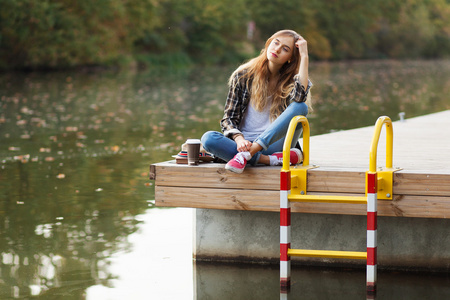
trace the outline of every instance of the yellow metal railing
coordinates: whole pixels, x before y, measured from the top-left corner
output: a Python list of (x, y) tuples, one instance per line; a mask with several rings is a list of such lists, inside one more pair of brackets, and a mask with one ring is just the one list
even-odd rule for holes
[(303, 128), (303, 148), (302, 146), (303, 154), (303, 166), (309, 166), (309, 151), (310, 129), (308, 121), (305, 116), (295, 116), (291, 121), (289, 125), (288, 131), (283, 145), (283, 163), (282, 170), (288, 171), (290, 167), (290, 150), (293, 137), (296, 128), (298, 123), (301, 123)]
[[(377, 187), (378, 199), (389, 200), (393, 200), (393, 172), (400, 170), (400, 168), (393, 168), (393, 131), (392, 122), (390, 118), (386, 116), (378, 117), (375, 127), (370, 148), (369, 159), (369, 170), (366, 174), (366, 178), (368, 173), (377, 173), (377, 180), (378, 182)], [(380, 136), (383, 125), (385, 125), (386, 131), (386, 163), (385, 167), (379, 168), (377, 170), (377, 150)]]
[[(290, 172), (291, 182), (291, 193), (288, 197), (288, 201), (293, 202), (337, 203), (358, 204), (367, 204), (367, 196), (351, 196), (329, 195), (307, 195), (307, 170), (318, 166), (309, 166), (310, 152), (310, 128), (307, 118), (303, 116), (296, 116), (291, 120), (283, 146), (283, 164), (281, 172)], [(286, 253), (290, 256), (319, 257), (328, 258), (367, 259), (367, 252), (348, 251), (315, 250), (297, 249), (288, 249)], [(303, 165), (290, 167), (290, 149), (294, 133), (297, 127), (298, 123), (302, 123), (303, 133)], [(376, 148), (375, 150), (375, 158), (376, 156)]]
[[(283, 159), (282, 172), (291, 172), (291, 178), (293, 194), (307, 195), (307, 170), (319, 167), (314, 165), (310, 165), (310, 129), (308, 121), (305, 116), (296, 116), (291, 120), (283, 146)], [(400, 168), (393, 168), (393, 131), (392, 122), (390, 118), (386, 116), (382, 116), (377, 119), (371, 143), (369, 157), (369, 171), (366, 173), (373, 173), (377, 172), (378, 182), (378, 198), (385, 200), (393, 200), (393, 172), (400, 170)], [(303, 165), (290, 168), (290, 149), (294, 133), (298, 123), (302, 123), (303, 133)], [(386, 166), (377, 170), (377, 150), (383, 124), (386, 128)], [(351, 203), (356, 203), (352, 200), (346, 201), (337, 196), (323, 196), (312, 202), (328, 202)], [(301, 201), (299, 198), (292, 201)], [(318, 197), (311, 197), (312, 199)]]
[(385, 123), (386, 127), (386, 168), (391, 170), (393, 163), (393, 133), (392, 122), (390, 118), (386, 116), (381, 116), (383, 117), (379, 117), (375, 125), (375, 128), (371, 144), (370, 151), (370, 161), (369, 172), (373, 173), (377, 171), (377, 149), (382, 127)]
[[(283, 163), (282, 167), (281, 172), (290, 172), (291, 182), (291, 187), (294, 193), (302, 194), (306, 194), (306, 186), (307, 170), (309, 169), (316, 168), (316, 166), (309, 166), (310, 156), (309, 157), (310, 149), (310, 129), (308, 121), (305, 116), (294, 116), (290, 122), (289, 126), (283, 146)], [(296, 166), (295, 165), (295, 169), (290, 168), (290, 150), (294, 133), (298, 123), (302, 123), (303, 135), (303, 145), (302, 149), (303, 155), (303, 161), (302, 165)]]
[(347, 251), (342, 251), (320, 250), (315, 250), (293, 249), (288, 249), (288, 255), (290, 256), (305, 257), (310, 257), (331, 258), (354, 259), (367, 259), (367, 252)]
[[(393, 172), (397, 170), (393, 168), (393, 135), (392, 122), (389, 117), (385, 116), (378, 118), (372, 139), (369, 156), (369, 169), (366, 173), (365, 196), (319, 195), (307, 195), (307, 170), (317, 166), (310, 166), (310, 132), (308, 120), (303, 116), (296, 116), (291, 120), (283, 147), (283, 164), (280, 176), (280, 281), (282, 290), (290, 286), (290, 256), (297, 256), (352, 259), (367, 259), (367, 293), (373, 293), (376, 289), (376, 252), (377, 244), (376, 240), (377, 232), (377, 199), (393, 199)], [(367, 252), (349, 251), (291, 249), (290, 218), (290, 202), (342, 203), (359, 204), (367, 204)], [(299, 122), (303, 126), (303, 166), (290, 166), (290, 149), (294, 133)], [(386, 167), (377, 170), (377, 149), (383, 124), (386, 125)]]

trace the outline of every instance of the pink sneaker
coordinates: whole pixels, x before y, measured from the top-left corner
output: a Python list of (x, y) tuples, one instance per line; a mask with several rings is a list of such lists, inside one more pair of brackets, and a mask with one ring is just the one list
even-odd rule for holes
[(247, 160), (251, 158), (249, 153), (247, 152), (240, 152), (235, 155), (233, 159), (232, 159), (226, 164), (225, 169), (237, 173), (242, 173), (247, 163)]
[[(290, 149), (290, 164), (293, 165), (301, 163), (303, 161), (303, 157), (302, 153), (299, 149), (295, 148), (291, 148), (293, 149)], [(275, 156), (277, 159), (278, 161), (273, 165), (282, 165), (283, 161), (283, 153), (281, 152), (277, 152), (275, 153), (274, 153), (270, 156)]]

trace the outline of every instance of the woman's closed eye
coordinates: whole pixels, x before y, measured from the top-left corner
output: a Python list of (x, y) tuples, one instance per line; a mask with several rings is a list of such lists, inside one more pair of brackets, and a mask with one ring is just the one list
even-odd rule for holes
[[(287, 46), (286, 45), (282, 45), (282, 50), (286, 52), (289, 52), (290, 50), (291, 49)], [(277, 46), (281, 45), (280, 41), (276, 40), (274, 40), (274, 45)]]

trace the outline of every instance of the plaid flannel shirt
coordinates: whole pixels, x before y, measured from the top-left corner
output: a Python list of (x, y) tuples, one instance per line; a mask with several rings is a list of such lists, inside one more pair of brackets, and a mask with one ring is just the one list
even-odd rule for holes
[[(231, 138), (237, 134), (242, 134), (239, 128), (241, 122), (250, 101), (251, 91), (251, 78), (247, 89), (246, 80), (242, 75), (244, 75), (246, 71), (245, 70), (237, 73), (232, 81), (225, 106), (224, 115), (220, 123), (223, 134), (227, 137)], [(294, 75), (294, 88), (288, 96), (286, 100), (287, 105), (293, 101), (298, 102), (304, 102), (311, 86), (312, 86), (311, 82), (308, 79), (308, 87), (306, 88), (300, 83), (298, 75)], [(283, 109), (284, 112), (285, 107)]]

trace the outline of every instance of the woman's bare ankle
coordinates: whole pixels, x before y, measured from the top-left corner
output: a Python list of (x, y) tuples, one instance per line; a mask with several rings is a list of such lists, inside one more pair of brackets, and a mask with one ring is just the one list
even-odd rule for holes
[(252, 156), (256, 155), (255, 154), (263, 149), (263, 147), (256, 143), (253, 143), (249, 151)]
[(269, 156), (261, 154), (259, 158), (258, 163), (264, 164), (266, 165), (270, 165), (270, 160)]

